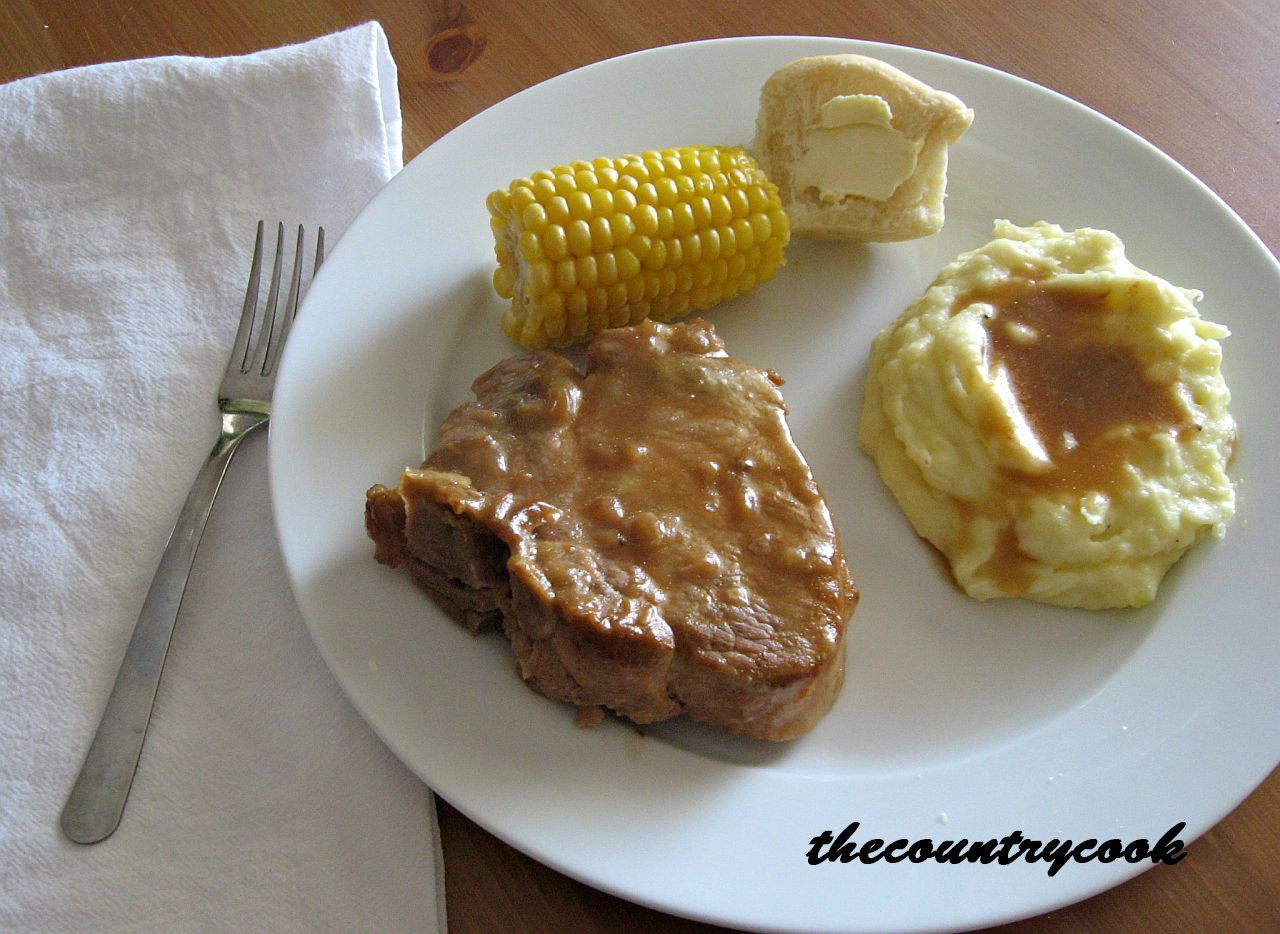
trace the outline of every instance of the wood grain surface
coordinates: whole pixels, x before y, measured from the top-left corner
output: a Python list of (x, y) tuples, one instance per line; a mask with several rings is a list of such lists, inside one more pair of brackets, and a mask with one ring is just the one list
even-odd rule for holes
[[(576, 67), (620, 54), (681, 41), (736, 35), (799, 34), (846, 36), (935, 50), (998, 68), (1061, 92), (1115, 119), (1160, 147), (1214, 189), (1276, 254), (1280, 248), (1280, 2), (1265, 0), (794, 0), (767, 3), (736, 0), (496, 0), (461, 3), (432, 0), (6, 0), (0, 7), (0, 81), (92, 63), (166, 54), (226, 55), (298, 41), (374, 18), (384, 25), (399, 67), (406, 161), (466, 119), (527, 86)], [(1240, 807), (1189, 848), (1188, 857), (1174, 867), (1159, 867), (1088, 901), (999, 929), (1020, 934), (1129, 931), (1280, 931), (1280, 775), (1274, 773)], [(455, 934), (498, 931), (559, 932), (711, 931), (716, 928), (643, 909), (570, 880), (507, 846), (440, 801), (450, 925)]]

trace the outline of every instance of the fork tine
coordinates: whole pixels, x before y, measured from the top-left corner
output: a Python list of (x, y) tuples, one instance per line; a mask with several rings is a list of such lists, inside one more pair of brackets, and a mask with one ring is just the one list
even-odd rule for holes
[(304, 228), (299, 224), (297, 234), (295, 254), (289, 288), (282, 314), (278, 316), (277, 324), (273, 331), (262, 371), (264, 375), (269, 375), (274, 371), (296, 312), (300, 296), (300, 288), (303, 264)]
[(243, 373), (247, 365), (249, 342), (253, 328), (259, 292), (263, 247), (264, 223), (261, 219), (258, 223), (250, 275), (241, 316), (230, 359), (239, 362), (239, 367)]
[(325, 257), (325, 232), (323, 226), (319, 226), (317, 234), (317, 242), (315, 259), (312, 274), (313, 278), (317, 273)]
[(249, 373), (266, 373), (266, 361), (272, 333), (275, 328), (275, 323), (282, 271), (284, 226), (281, 221), (277, 227), (276, 247), (271, 279), (263, 315), (259, 320), (254, 341), (252, 356), (245, 371)]

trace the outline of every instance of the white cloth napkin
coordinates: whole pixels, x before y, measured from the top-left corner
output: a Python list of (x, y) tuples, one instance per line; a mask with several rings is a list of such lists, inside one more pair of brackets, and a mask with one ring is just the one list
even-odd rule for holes
[(192, 480), (217, 435), (216, 392), (238, 319), (257, 219), (325, 227), (330, 245), (403, 161), (395, 68), (381, 26), (371, 23), (300, 45), (229, 59), (164, 58), (96, 66), (39, 76), (0, 87), (0, 569), (0, 929), (28, 931), (209, 931), (443, 930), (445, 918), (432, 794), (384, 748), (347, 702), (311, 643), (286, 582), (270, 517), (264, 434), (249, 438), (231, 466), (195, 564), (133, 790), (119, 830), (104, 843), (82, 848), (62, 838), (57, 818), (89, 743), (164, 543)]

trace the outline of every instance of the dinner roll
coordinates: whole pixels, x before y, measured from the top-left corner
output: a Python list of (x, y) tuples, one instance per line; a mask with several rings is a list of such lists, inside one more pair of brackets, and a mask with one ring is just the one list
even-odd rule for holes
[(887, 63), (862, 55), (842, 54), (802, 58), (776, 71), (763, 86), (753, 148), (758, 163), (778, 187), (795, 235), (821, 239), (856, 241), (900, 241), (929, 235), (942, 228), (949, 148), (971, 124), (974, 114), (955, 95), (934, 89)]

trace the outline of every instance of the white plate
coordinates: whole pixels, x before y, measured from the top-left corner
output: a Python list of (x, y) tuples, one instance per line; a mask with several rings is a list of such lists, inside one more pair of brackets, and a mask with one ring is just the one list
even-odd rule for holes
[[(810, 838), (859, 820), (858, 840), (1033, 838), (1155, 840), (1180, 821), (1188, 843), (1239, 803), (1280, 759), (1280, 643), (1273, 571), (1280, 486), (1275, 415), (1280, 267), (1244, 224), (1205, 187), (1148, 143), (1079, 104), (1006, 74), (936, 54), (845, 40), (776, 37), (714, 41), (642, 52), (566, 74), (497, 104), (437, 142), (394, 179), (342, 238), (305, 299), (276, 394), (270, 455), (273, 500), (288, 572), (316, 643), (355, 705), (405, 764), (468, 816), (533, 857), (597, 887), (666, 911), (744, 928), (819, 930), (951, 929), (996, 923), (1050, 910), (1117, 884), (1151, 865), (1072, 863), (1050, 878), (1044, 865), (807, 864)], [(863, 600), (851, 624), (848, 682), (836, 706), (813, 733), (788, 745), (756, 745), (688, 724), (663, 725), (642, 735), (616, 721), (589, 732), (571, 727), (571, 711), (523, 688), (501, 636), (473, 638), (442, 617), (404, 575), (375, 565), (361, 522), (364, 489), (421, 460), (423, 420), (436, 425), (484, 368), (517, 349), (500, 335), (484, 195), (516, 176), (572, 160), (696, 142), (749, 142), (759, 86), (774, 69), (799, 56), (836, 51), (865, 51), (959, 96), (976, 111), (975, 125), (953, 150), (946, 229), (925, 241), (862, 248), (792, 242), (790, 262), (770, 284), (709, 314), (735, 355), (783, 374), (794, 433), (828, 494)], [(1143, 612), (1093, 613), (1054, 610), (1016, 601), (981, 604), (960, 596), (907, 524), (854, 440), (868, 345), (954, 254), (985, 242), (997, 217), (1113, 229), (1138, 265), (1205, 294), (1202, 313), (1231, 327), (1225, 366), (1241, 431), (1241, 509), (1225, 540), (1200, 546), (1167, 579), (1159, 599)]]

